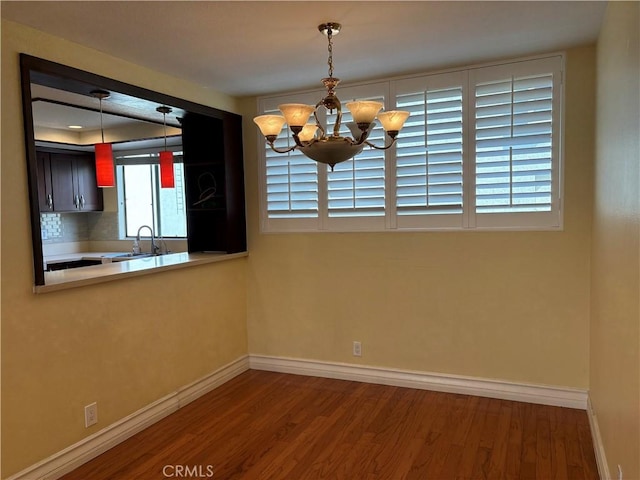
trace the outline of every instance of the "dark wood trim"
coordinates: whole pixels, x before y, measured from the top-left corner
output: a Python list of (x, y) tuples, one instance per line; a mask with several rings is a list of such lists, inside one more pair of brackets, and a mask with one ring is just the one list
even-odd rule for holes
[(42, 244), (40, 222), (40, 216), (38, 194), (38, 167), (36, 159), (36, 152), (31, 95), (32, 71), (28, 64), (28, 58), (34, 58), (22, 54), (20, 55), (21, 75), (21, 82), (25, 147), (27, 159), (27, 173), (31, 230), (32, 242), (34, 281), (36, 285), (44, 285), (44, 263), (42, 251)]
[(117, 92), (151, 101), (159, 104), (168, 105), (191, 112), (222, 119), (227, 112), (176, 97), (137, 86), (54, 62), (24, 54), (20, 54), (21, 66), (31, 71), (31, 82), (37, 84), (88, 96), (92, 90), (103, 89), (113, 92)]

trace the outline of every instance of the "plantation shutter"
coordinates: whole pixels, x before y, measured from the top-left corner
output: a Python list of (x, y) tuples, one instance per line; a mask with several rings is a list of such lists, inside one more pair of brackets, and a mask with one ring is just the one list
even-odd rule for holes
[[(537, 214), (540, 219), (556, 215), (558, 208), (559, 104), (560, 75), (559, 67), (546, 60), (534, 63), (528, 61), (523, 69), (511, 68), (511, 74), (502, 75), (503, 67), (481, 69), (475, 77), (474, 94), (474, 127), (475, 205), (476, 221), (478, 225), (494, 226), (500, 219), (484, 219), (492, 214), (521, 214), (517, 222), (523, 226), (528, 226), (527, 213)], [(512, 226), (514, 217), (505, 217)], [(558, 224), (559, 217), (552, 222)], [(536, 226), (535, 216), (531, 217)]]
[[(298, 151), (294, 150), (286, 154), (280, 154), (273, 151), (267, 146), (265, 153), (266, 157), (267, 203), (267, 211), (270, 218), (293, 218), (318, 217), (318, 178), (316, 165)], [(289, 128), (285, 127), (274, 143), (275, 147), (281, 149), (288, 148), (294, 144)]]
[[(297, 150), (283, 154), (274, 152), (262, 139), (264, 152), (265, 197), (267, 222), (290, 219), (316, 219), (310, 225), (316, 227), (319, 211), (318, 184), (318, 170), (316, 162), (309, 159)], [(291, 132), (286, 124), (273, 144), (277, 149), (287, 149), (294, 145)], [(282, 114), (277, 108), (278, 104), (290, 102), (290, 100), (281, 98), (273, 101), (262, 110), (266, 114)], [(282, 229), (287, 230), (286, 226), (280, 225)], [(301, 226), (297, 224), (296, 229)]]
[[(327, 172), (327, 188), (328, 200), (327, 207), (329, 217), (385, 216), (385, 160), (384, 151), (375, 149), (365, 146), (363, 151), (350, 160), (336, 164), (333, 171), (329, 168)], [(385, 133), (378, 121), (367, 139), (378, 146), (384, 145)], [(343, 108), (340, 135), (353, 137), (346, 124), (353, 121), (351, 114), (343, 104)], [(334, 109), (333, 113), (327, 112), (327, 127), (329, 132), (335, 121), (337, 113)], [(384, 97), (363, 98), (358, 96), (358, 100), (370, 100), (384, 102)]]
[[(333, 173), (327, 165), (314, 162), (296, 151), (285, 154), (273, 153), (260, 135), (261, 223), (263, 231), (359, 231), (461, 229), (559, 229), (562, 225), (561, 139), (562, 135), (563, 55), (554, 55), (504, 63), (359, 85), (337, 89), (343, 108), (341, 135), (352, 137), (346, 125), (352, 118), (345, 104), (355, 99), (383, 101), (386, 110), (408, 110), (410, 114), (393, 147), (386, 150), (373, 149), (367, 146), (353, 159), (336, 165)], [(277, 105), (284, 103), (303, 103), (315, 105), (327, 92), (317, 91), (260, 98), (258, 111), (262, 113), (278, 112)], [(368, 139), (379, 147), (390, 141), (377, 121)], [(321, 106), (318, 119), (331, 135), (336, 112), (326, 112)], [(292, 147), (290, 131), (285, 131), (275, 141), (278, 148)]]
[(463, 91), (464, 75), (453, 73), (398, 82), (395, 96), (397, 109), (409, 111), (410, 116), (398, 138), (396, 146), (396, 207), (398, 228), (427, 226), (448, 227), (461, 226), (463, 202), (463, 108), (464, 100)]

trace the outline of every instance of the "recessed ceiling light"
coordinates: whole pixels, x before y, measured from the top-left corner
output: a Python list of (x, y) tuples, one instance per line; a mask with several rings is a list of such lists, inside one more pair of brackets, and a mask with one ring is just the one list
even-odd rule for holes
[(68, 128), (71, 129), (82, 129), (83, 127), (79, 125), (69, 125)]

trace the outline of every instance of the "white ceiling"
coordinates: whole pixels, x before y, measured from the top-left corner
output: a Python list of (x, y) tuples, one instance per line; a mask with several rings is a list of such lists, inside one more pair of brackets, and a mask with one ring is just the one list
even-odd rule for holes
[(334, 38), (334, 74), (345, 82), (427, 71), (433, 69), (556, 50), (596, 42), (607, 2), (593, 1), (438, 1), (345, 1), (300, 1), (296, 2), (250, 1), (2, 1), (2, 17), (90, 47), (117, 57), (235, 96), (256, 95), (321, 86), (320, 79), (327, 76), (327, 39), (317, 31), (317, 25), (330, 21), (342, 23), (343, 31)]

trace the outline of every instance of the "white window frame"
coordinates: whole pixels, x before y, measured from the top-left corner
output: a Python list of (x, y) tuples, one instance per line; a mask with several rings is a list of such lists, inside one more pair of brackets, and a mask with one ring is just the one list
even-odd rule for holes
[[(157, 156), (160, 150), (153, 148), (137, 151), (132, 150), (116, 153), (116, 179), (118, 203), (118, 215), (119, 235), (120, 239), (130, 239), (134, 237), (127, 235), (125, 197), (124, 172), (123, 168), (128, 165), (144, 165), (155, 166), (158, 184), (151, 187), (155, 190), (161, 188), (159, 185), (159, 157)], [(160, 206), (154, 204), (153, 211), (153, 225), (150, 225), (154, 230), (157, 236), (163, 236), (158, 230), (158, 224), (160, 212)], [(171, 147), (168, 149), (174, 151), (174, 163), (179, 164), (183, 164), (183, 159), (181, 147)], [(164, 238), (175, 240), (183, 240), (188, 237), (188, 233), (184, 236), (164, 236)], [(137, 153), (145, 156), (136, 158), (122, 158), (128, 156), (136, 155)], [(154, 198), (158, 197), (158, 191), (154, 191)], [(186, 221), (186, 207), (185, 209), (185, 223)], [(186, 188), (185, 184), (181, 188)]]
[[(473, 86), (483, 82), (511, 77), (524, 77), (545, 72), (553, 73), (553, 91), (557, 93), (553, 95), (552, 104), (552, 152), (551, 183), (552, 199), (551, 210), (547, 212), (507, 213), (490, 213), (474, 214), (470, 216), (469, 228), (488, 229), (553, 229), (562, 227), (561, 199), (562, 137), (563, 124), (562, 120), (563, 76), (564, 64), (563, 57), (549, 57), (495, 66), (474, 69), (469, 71), (469, 85)], [(476, 195), (469, 195), (469, 211), (475, 212)], [(472, 139), (468, 143), (471, 149), (469, 153), (471, 159), (476, 158), (475, 143)], [(470, 108), (468, 112), (469, 116), (468, 125), (475, 126), (474, 109)], [(473, 181), (473, 186), (475, 190), (475, 162), (471, 160), (470, 165), (472, 169), (469, 176)], [(474, 91), (469, 91), (469, 96), (474, 97)], [(473, 100), (469, 100), (469, 105), (473, 106)]]
[[(258, 148), (261, 233), (311, 232), (408, 231), (450, 230), (455, 231), (498, 230), (561, 230), (563, 226), (563, 159), (563, 81), (565, 58), (563, 53), (545, 55), (418, 75), (398, 77), (383, 81), (357, 84), (339, 88), (337, 93), (344, 105), (348, 101), (379, 95), (384, 95), (385, 110), (396, 109), (396, 94), (408, 93), (412, 90), (446, 88), (458, 82), (462, 83), (463, 109), (463, 213), (420, 215), (398, 215), (396, 208), (396, 164), (395, 145), (385, 152), (385, 215), (376, 217), (329, 217), (327, 206), (327, 174), (328, 166), (318, 163), (318, 218), (270, 218), (267, 211), (266, 178), (266, 146), (264, 138), (256, 127), (256, 136)], [(511, 76), (519, 77), (541, 73), (553, 73), (552, 166), (551, 171), (552, 211), (513, 213), (475, 213), (475, 83)], [(274, 111), (281, 103), (305, 103), (315, 105), (326, 93), (323, 89), (258, 98), (258, 112)]]
[[(417, 230), (460, 229), (465, 227), (468, 223), (468, 213), (464, 207), (468, 203), (469, 187), (465, 181), (467, 176), (464, 170), (468, 167), (463, 156), (463, 211), (459, 213), (441, 213), (425, 215), (395, 215), (395, 228), (399, 230)], [(463, 71), (444, 73), (398, 80), (393, 83), (393, 97), (395, 101), (399, 95), (428, 90), (437, 90), (460, 86), (462, 87), (463, 105), (465, 104), (467, 74)], [(463, 126), (462, 139), (464, 145), (468, 128), (463, 109)], [(392, 200), (395, 204), (395, 188), (396, 180), (395, 175), (391, 180), (394, 186), (394, 194)], [(396, 159), (394, 154), (393, 163), (393, 171), (396, 171)]]

